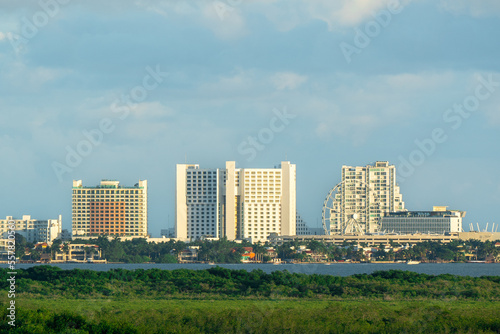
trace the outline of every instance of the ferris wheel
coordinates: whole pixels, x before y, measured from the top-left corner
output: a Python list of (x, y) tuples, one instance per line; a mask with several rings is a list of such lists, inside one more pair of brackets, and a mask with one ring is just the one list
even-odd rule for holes
[(381, 216), (380, 207), (380, 196), (366, 183), (360, 180), (349, 180), (340, 183), (330, 190), (324, 202), (322, 216), (323, 228), (326, 235), (336, 234), (343, 235), (363, 235), (367, 233), (374, 233), (378, 231), (378, 223)]

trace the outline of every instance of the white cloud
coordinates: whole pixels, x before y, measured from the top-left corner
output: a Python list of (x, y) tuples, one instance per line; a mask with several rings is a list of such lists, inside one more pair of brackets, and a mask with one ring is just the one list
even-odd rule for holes
[(318, 16), (319, 17), (325, 16), (322, 18), (331, 25), (337, 22), (345, 26), (355, 26), (361, 23), (366, 19), (373, 17), (370, 16), (388, 5), (386, 0), (348, 0), (343, 2), (342, 7), (337, 10), (330, 10), (330, 15), (325, 15), (329, 12), (322, 12), (320, 8), (316, 8)]
[(17, 61), (12, 61), (2, 74), (4, 82), (8, 82), (8, 90), (18, 93), (22, 93), (37, 92), (45, 86), (55, 81), (63, 78), (73, 73), (73, 71), (68, 69), (51, 68), (42, 66), (34, 67), (30, 67), (25, 62), (15, 60)]
[(203, 25), (208, 28), (220, 39), (229, 40), (235, 39), (246, 34), (245, 20), (242, 14), (241, 5), (236, 4), (232, 5), (227, 1), (216, 0), (204, 1), (197, 0), (189, 2), (183, 1), (164, 1), (142, 0), (138, 0), (134, 3), (139, 7), (154, 12), (166, 17), (176, 15), (190, 18), (194, 21)]
[(474, 17), (493, 16), (500, 16), (500, 1), (496, 0), (441, 0), (440, 5), (443, 9), (451, 12), (455, 14), (468, 14)]
[(143, 0), (137, 0), (134, 5), (155, 12), (165, 17), (176, 15), (192, 17), (196, 22), (200, 22), (214, 32), (220, 39), (235, 39), (247, 34), (245, 17), (252, 13), (264, 14), (280, 31), (289, 31), (301, 24), (314, 20), (320, 20), (326, 22), (331, 30), (340, 27), (353, 27), (372, 17), (380, 10), (387, 7), (389, 3), (401, 3), (402, 7), (411, 0), (317, 0), (313, 1), (293, 0), (270, 0), (238, 1), (218, 0), (182, 2)]
[(172, 108), (165, 106), (159, 102), (146, 102), (138, 104), (135, 108), (132, 109), (132, 113), (136, 118), (143, 119), (153, 119), (161, 117), (167, 117), (172, 116), (176, 113)]
[[(450, 103), (450, 97), (444, 93), (438, 97), (435, 92), (453, 92), (457, 90), (457, 81), (462, 89), (464, 80), (472, 80), (470, 72), (462, 76), (449, 72), (439, 73), (405, 73), (393, 75), (363, 76), (339, 74), (325, 77), (322, 81), (315, 80), (311, 85), (316, 88), (314, 97), (304, 91), (283, 93), (289, 95), (289, 103), (305, 119), (309, 120), (315, 135), (322, 140), (328, 141), (340, 138), (348, 140), (357, 145), (364, 144), (374, 132), (383, 129), (389, 129), (395, 126), (410, 127), (415, 123), (434, 121), (441, 122), (441, 114)], [(430, 96), (434, 98), (420, 99), (419, 96)]]
[(257, 8), (282, 31), (287, 31), (294, 28), (301, 23), (305, 23), (311, 20), (320, 20), (326, 22), (330, 30), (333, 30), (344, 27), (353, 27), (358, 25), (369, 19), (373, 19), (373, 15), (392, 4), (401, 4), (395, 8), (401, 8), (409, 3), (410, 0), (400, 0), (396, 2), (393, 0), (339, 0), (335, 1), (329, 0), (301, 1), (262, 0), (257, 2)]
[(216, 36), (222, 39), (229, 40), (238, 38), (246, 34), (245, 21), (240, 9), (235, 7), (230, 6), (223, 2), (219, 1), (209, 1), (202, 7), (203, 19), (203, 23), (214, 32)]
[(481, 102), (480, 111), (483, 111), (485, 116), (487, 120), (487, 126), (491, 128), (500, 128), (500, 91), (494, 92), (490, 98), (485, 101)]
[(303, 76), (290, 72), (281, 72), (283, 73), (278, 73), (271, 77), (271, 80), (276, 89), (281, 90), (290, 89), (288, 90), (293, 90), (297, 88), (302, 84), (307, 81), (307, 76)]
[(0, 41), (2, 41), (7, 38), (7, 34), (6, 34), (2, 32), (0, 32)]
[(233, 98), (236, 96), (253, 94), (258, 87), (256, 86), (257, 78), (257, 73), (252, 70), (237, 70), (235, 73), (229, 76), (222, 76), (212, 81), (200, 85), (200, 90), (204, 95), (208, 95), (213, 98), (224, 96)]

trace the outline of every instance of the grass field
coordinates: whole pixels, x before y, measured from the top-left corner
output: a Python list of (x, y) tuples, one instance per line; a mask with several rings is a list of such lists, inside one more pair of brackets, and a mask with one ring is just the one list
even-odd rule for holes
[(243, 300), (239, 299), (217, 300), (173, 299), (163, 300), (59, 299), (44, 299), (26, 300), (21, 298), (17, 301), (19, 309), (17, 333), (230, 333), (496, 333), (500, 332), (500, 304), (495, 302), (451, 301), (366, 301), (289, 300)]
[(8, 284), (6, 271), (0, 271), (0, 318), (5, 319), (0, 325), (0, 333), (50, 334), (55, 333), (78, 334), (149, 333), (382, 333), (500, 333), (500, 277), (471, 278), (448, 275), (433, 276), (401, 271), (376, 272), (370, 275), (356, 275), (344, 278), (325, 275), (307, 275), (284, 272), (265, 273), (261, 271), (233, 271), (218, 267), (202, 271), (182, 270), (167, 271), (155, 270), (113, 270), (106, 272), (74, 270), (66, 271), (44, 266), (18, 271), (16, 278), (16, 327), (12, 328), (7, 322)]

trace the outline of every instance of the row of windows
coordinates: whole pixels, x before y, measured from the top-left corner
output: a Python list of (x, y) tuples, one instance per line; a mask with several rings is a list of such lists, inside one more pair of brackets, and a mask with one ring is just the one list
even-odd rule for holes
[(215, 220), (198, 220), (190, 219), (188, 218), (189, 221), (188, 224), (194, 224), (195, 222), (198, 223), (214, 223), (217, 221)]
[[(127, 228), (142, 228), (146, 225), (135, 223), (137, 224), (130, 224), (128, 223), (124, 224), (120, 223), (120, 224), (103, 224), (105, 225), (111, 226), (114, 225), (123, 226)], [(71, 225), (80, 228), (90, 227), (92, 225), (100, 225), (98, 226), (104, 225), (101, 223), (102, 224), (95, 223), (89, 224), (75, 223)]]
[[(145, 221), (145, 219), (141, 218), (128, 218), (123, 221), (128, 222), (135, 224)], [(91, 220), (88, 218), (73, 218), (73, 222), (77, 222), (81, 223), (88, 222)], [(96, 220), (95, 217), (94, 220)]]
[(73, 190), (73, 194), (80, 194), (87, 195), (92, 194), (90, 195), (97, 194), (118, 194), (122, 195), (133, 194), (143, 194), (143, 190)]
[(105, 208), (92, 208), (81, 206), (77, 207), (73, 207), (73, 212), (79, 211), (83, 212), (98, 211), (104, 210), (115, 211), (120, 211), (118, 212), (126, 211), (141, 210), (141, 211), (145, 210), (145, 207), (141, 206), (131, 206), (123, 208), (124, 207), (116, 208), (107, 207)]
[(214, 232), (216, 231), (215, 229), (211, 229), (207, 228), (206, 230), (203, 228), (199, 229), (201, 228), (191, 228), (190, 232), (191, 230), (192, 234), (194, 231), (210, 231)]
[[(92, 204), (99, 205), (99, 204), (96, 203), (104, 203), (100, 205), (103, 205), (117, 204), (121, 205), (125, 204), (133, 203), (137, 202), (137, 204), (144, 204), (144, 201), (141, 199), (125, 199), (106, 196), (106, 197), (99, 198), (85, 199), (86, 198), (80, 199), (73, 199), (73, 205), (81, 205), (83, 204), (88, 205)], [(101, 200), (99, 201), (93, 201), (95, 200)], [(118, 201), (121, 203), (116, 203)]]
[(90, 233), (104, 233), (115, 232), (113, 233), (122, 232), (141, 232), (138, 230), (126, 230), (122, 229), (118, 230), (100, 229), (92, 229), (91, 228)]
[(143, 214), (135, 213), (137, 214), (131, 213), (125, 213), (127, 214), (120, 213), (112, 214), (114, 213), (108, 214), (89, 214), (91, 215), (85, 214), (87, 215), (82, 214), (78, 214), (74, 213), (73, 216), (74, 217), (143, 217)]
[(139, 210), (116, 210), (118, 211), (110, 210), (102, 210), (98, 211), (94, 210), (73, 210), (73, 214), (79, 213), (88, 214), (113, 214), (115, 215), (120, 214), (140, 213), (142, 213), (145, 211)]

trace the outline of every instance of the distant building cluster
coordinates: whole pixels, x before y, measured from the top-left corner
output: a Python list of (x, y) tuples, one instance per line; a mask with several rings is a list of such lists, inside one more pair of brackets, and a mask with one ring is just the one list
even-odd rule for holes
[(6, 219), (0, 220), (0, 233), (2, 239), (8, 239), (8, 231), (10, 231), (10, 225), (14, 225), (16, 233), (21, 235), (25, 238), (27, 242), (34, 243), (52, 243), (56, 238), (60, 238), (62, 233), (62, 216), (60, 215), (58, 219), (40, 220), (34, 219), (29, 215), (24, 215), (20, 220), (7, 215)]
[[(265, 241), (282, 237), (325, 235), (346, 236), (386, 234), (446, 234), (463, 232), (462, 223), (465, 212), (450, 210), (445, 207), (434, 207), (434, 211), (407, 211), (396, 178), (396, 168), (387, 161), (380, 161), (362, 167), (342, 166), (340, 183), (332, 189), (323, 209), (323, 229), (309, 227), (297, 211), (296, 165), (286, 161), (273, 168), (236, 168), (235, 161), (227, 161), (224, 168), (202, 168), (196, 164), (178, 164), (176, 168), (175, 209), (175, 228), (162, 230), (162, 237), (190, 241), (208, 239), (248, 240), (252, 242)], [(27, 216), (17, 219), (10, 216), (0, 222), (0, 233), (4, 244), (8, 236), (9, 226), (15, 225), (15, 231), (33, 243), (52, 243), (55, 239), (88, 238), (100, 236), (115, 236), (125, 238), (148, 238), (148, 180), (141, 180), (133, 186), (122, 186), (118, 180), (104, 180), (97, 186), (84, 186), (83, 180), (74, 180), (72, 191), (72, 234), (62, 229), (62, 219), (38, 220)]]

